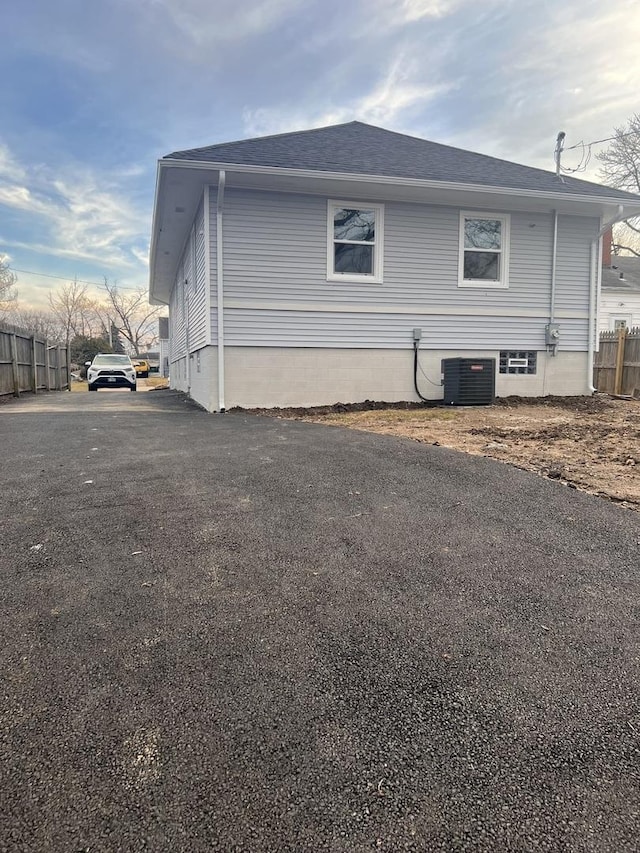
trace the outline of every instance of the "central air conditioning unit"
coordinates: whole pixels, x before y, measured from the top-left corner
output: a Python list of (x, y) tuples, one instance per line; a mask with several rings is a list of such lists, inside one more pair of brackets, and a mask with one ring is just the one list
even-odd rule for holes
[(495, 398), (495, 381), (496, 363), (495, 359), (481, 358), (477, 359), (469, 358), (451, 358), (442, 360), (442, 366), (444, 390), (444, 403), (448, 405), (489, 405), (493, 403)]

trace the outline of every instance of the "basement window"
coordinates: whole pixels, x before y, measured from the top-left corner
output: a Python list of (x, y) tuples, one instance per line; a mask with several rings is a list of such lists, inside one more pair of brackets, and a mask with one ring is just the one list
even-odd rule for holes
[(508, 260), (510, 215), (503, 215), (467, 212), (462, 211), (460, 215), (459, 270), (458, 287), (491, 288), (508, 288)]
[(537, 351), (500, 351), (499, 366), (499, 374), (508, 374), (532, 375), (537, 373)]
[(327, 279), (333, 281), (344, 281), (381, 283), (383, 266), (383, 205), (328, 200)]

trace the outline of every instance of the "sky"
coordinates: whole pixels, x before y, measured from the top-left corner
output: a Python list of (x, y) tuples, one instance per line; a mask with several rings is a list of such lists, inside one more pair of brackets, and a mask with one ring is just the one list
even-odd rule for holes
[[(640, 4), (635, 0), (533, 0), (168, 0), (9, 0), (3, 7), (3, 41), (0, 65), (0, 250), (18, 276), (18, 293), (22, 306), (45, 309), (49, 293), (73, 278), (99, 284), (105, 277), (126, 289), (148, 284), (148, 255), (157, 159), (173, 151), (250, 137), (356, 120), (552, 171), (556, 135), (565, 130), (567, 147), (608, 137), (640, 109)], [(566, 167), (578, 167), (583, 159), (581, 146), (563, 154)], [(575, 176), (598, 180), (597, 161), (594, 155), (587, 170)], [(593, 155), (607, 147), (606, 143), (592, 146)]]

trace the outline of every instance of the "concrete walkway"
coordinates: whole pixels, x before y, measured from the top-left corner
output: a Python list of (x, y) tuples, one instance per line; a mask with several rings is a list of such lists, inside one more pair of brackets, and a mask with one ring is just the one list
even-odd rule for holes
[(0, 404), (1, 542), (0, 657), (0, 851), (165, 851), (173, 853), (320, 851), (637, 851), (640, 834), (639, 517), (608, 503), (491, 461), (389, 437), (241, 414), (206, 415), (172, 392), (52, 395)]

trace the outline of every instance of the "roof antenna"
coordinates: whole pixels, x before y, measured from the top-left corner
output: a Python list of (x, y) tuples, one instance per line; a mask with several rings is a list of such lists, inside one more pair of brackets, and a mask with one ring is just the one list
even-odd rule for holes
[(556, 176), (560, 181), (564, 183), (564, 179), (561, 174), (561, 156), (564, 149), (564, 141), (566, 135), (564, 131), (560, 131), (557, 136), (556, 147), (554, 153), (554, 157), (556, 164)]

